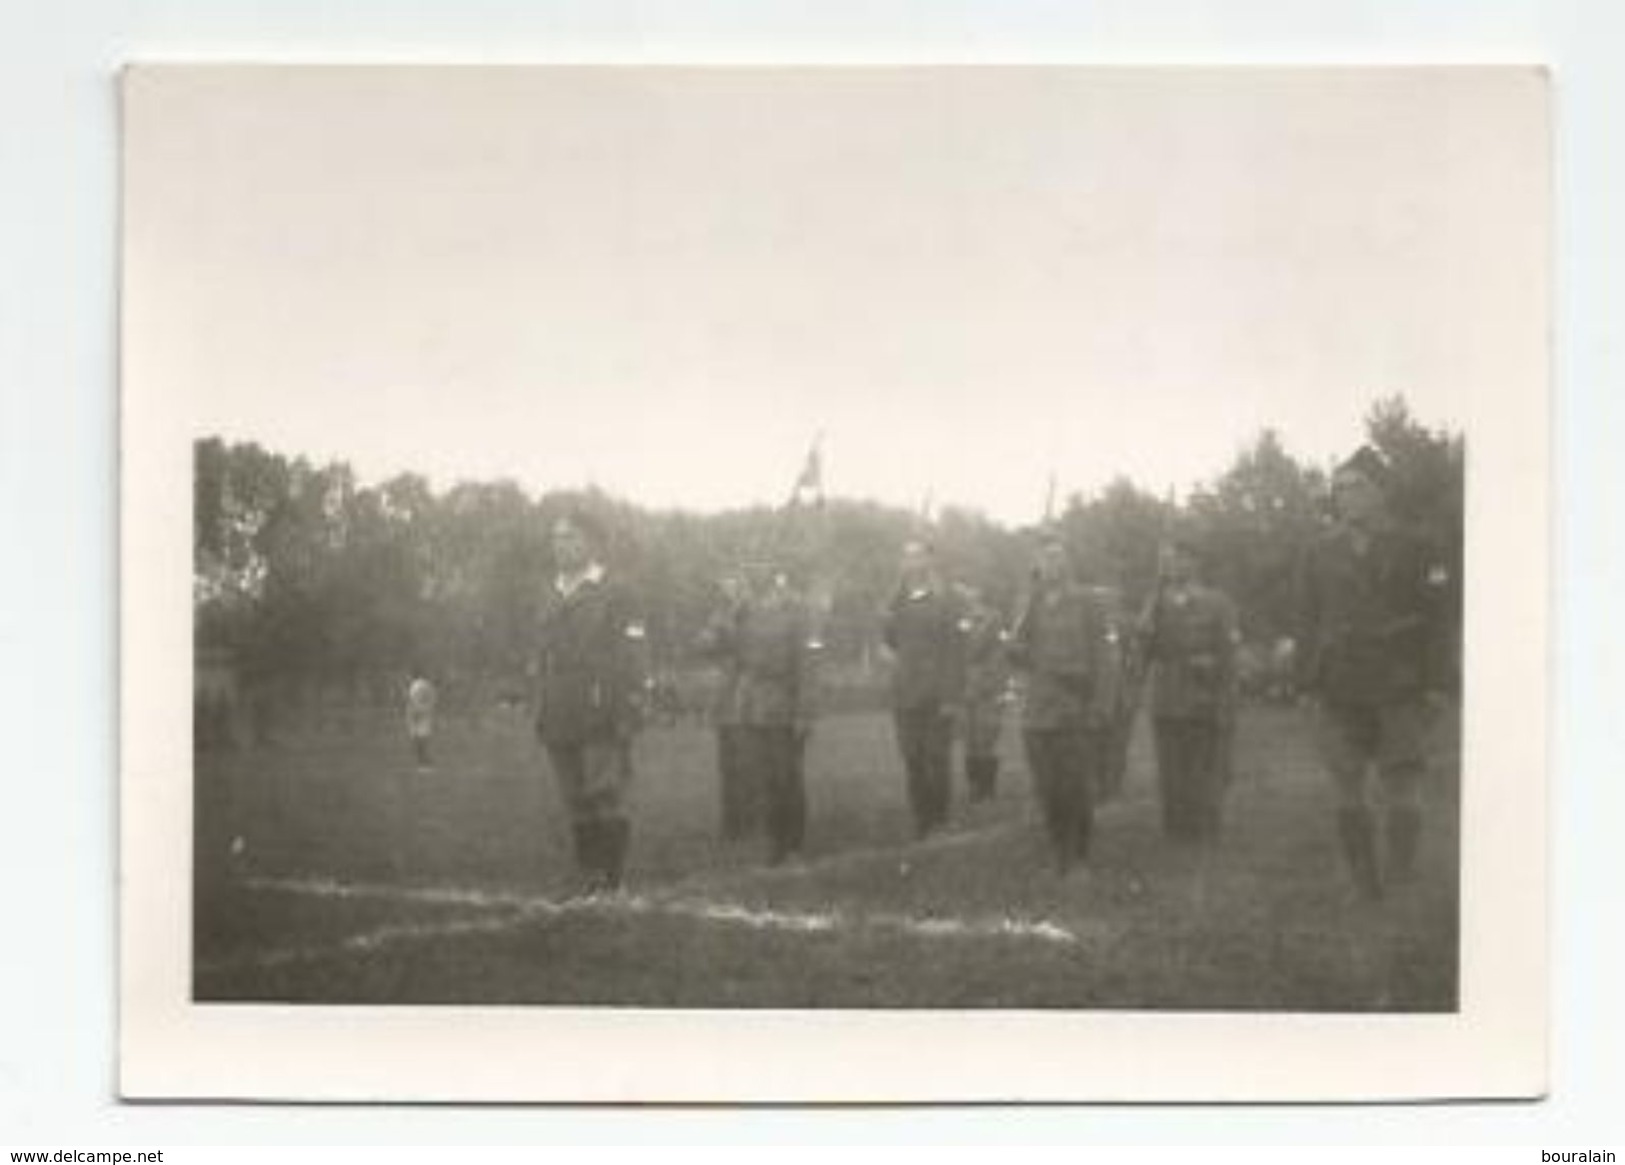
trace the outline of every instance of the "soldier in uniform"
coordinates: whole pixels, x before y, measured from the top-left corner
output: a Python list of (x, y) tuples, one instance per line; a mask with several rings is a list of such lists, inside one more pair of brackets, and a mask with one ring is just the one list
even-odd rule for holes
[(1023, 716), (1024, 745), (1057, 867), (1064, 874), (1088, 856), (1093, 824), (1095, 791), (1102, 736), (1107, 719), (1099, 678), (1106, 661), (1108, 628), (1096, 596), (1074, 579), (1066, 547), (1055, 532), (1046, 532), (1039, 547), (1032, 589), (1011, 636), (1011, 661), (1026, 674)]
[(799, 856), (804, 846), (807, 815), (803, 757), (811, 716), (813, 654), (816, 649), (810, 610), (783, 572), (758, 562), (747, 571), (747, 594), (737, 613), (733, 638), (742, 779), (761, 793), (768, 838), (768, 860), (776, 865)]
[(538, 631), (536, 727), (571, 820), (575, 863), (589, 890), (617, 890), (623, 878), (632, 830), (625, 797), (632, 777), (632, 739), (640, 722), (647, 664), (643, 629), (623, 588), (610, 578), (600, 558), (598, 529), (583, 515), (559, 518), (551, 531), (556, 575), (544, 596)]
[(1003, 698), (1008, 679), (1006, 651), (1007, 636), (1001, 615), (976, 588), (966, 587), (961, 589), (965, 609), (959, 624), (964, 640), (965, 677), (962, 715), (965, 776), (972, 802), (989, 800), (995, 793), (999, 766), (998, 749), (1003, 717)]
[(700, 650), (716, 667), (716, 688), (711, 704), (711, 717), (716, 739), (720, 789), (721, 835), (727, 841), (737, 841), (747, 836), (760, 824), (762, 809), (762, 789), (751, 779), (753, 774), (743, 762), (743, 728), (740, 715), (738, 639), (747, 595), (744, 577), (733, 572), (721, 580), (722, 602), (702, 632)]
[(907, 775), (907, 789), (916, 837), (924, 837), (948, 822), (953, 722), (964, 694), (963, 633), (960, 628), (960, 602), (942, 581), (931, 546), (917, 539), (904, 546), (900, 583), (885, 620), (883, 637), (894, 656), (892, 691), (895, 730)]
[(1096, 684), (1101, 688), (1098, 704), (1106, 714), (1100, 741), (1101, 753), (1098, 765), (1095, 789), (1097, 807), (1117, 797), (1121, 792), (1127, 773), (1129, 751), (1140, 692), (1140, 653), (1137, 648), (1132, 620), (1125, 614), (1121, 592), (1115, 587), (1096, 586), (1093, 591), (1104, 617), (1106, 646), (1103, 650), (1103, 665)]
[(1218, 836), (1223, 798), (1230, 768), (1228, 753), (1235, 710), (1238, 633), (1234, 606), (1225, 594), (1197, 579), (1198, 549), (1190, 539), (1176, 536), (1163, 549), (1161, 576), (1140, 621), (1141, 650), (1152, 671), (1152, 711), (1164, 834), (1174, 841), (1210, 841)]
[[(1336, 469), (1333, 479), (1334, 525), (1308, 548), (1300, 568), (1300, 655), (1304, 688), (1317, 697), (1315, 728), (1322, 759), (1336, 782), (1338, 837), (1357, 889), (1368, 899), (1381, 898), (1386, 882), (1405, 882), (1414, 870), (1422, 821), (1422, 784), (1425, 773), (1424, 737), (1430, 698), (1439, 678), (1440, 573), (1422, 540), (1399, 525), (1390, 514), (1384, 497), (1390, 470), (1381, 455), (1367, 445)], [(1386, 860), (1379, 854), (1376, 818), (1367, 786), (1373, 767), (1380, 782), (1386, 810)]]

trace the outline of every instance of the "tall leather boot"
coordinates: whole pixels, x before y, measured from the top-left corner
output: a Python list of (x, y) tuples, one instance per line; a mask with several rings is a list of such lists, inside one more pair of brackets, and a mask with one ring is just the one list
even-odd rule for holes
[(595, 867), (596, 840), (595, 823), (590, 821), (577, 821), (572, 824), (573, 859), (576, 871), (580, 874), (588, 874)]
[(1378, 869), (1375, 840), (1375, 826), (1372, 813), (1368, 808), (1355, 806), (1339, 809), (1337, 816), (1338, 830), (1342, 848), (1357, 889), (1365, 899), (1375, 901), (1383, 896), (1382, 880)]
[(575, 877), (575, 888), (571, 895), (589, 894), (599, 889), (603, 847), (601, 826), (596, 820), (583, 820), (572, 823), (573, 854)]
[(600, 823), (602, 835), (601, 872), (604, 889), (617, 890), (622, 886), (630, 841), (630, 821), (623, 817), (609, 819)]
[(1387, 819), (1388, 868), (1391, 880), (1398, 882), (1408, 882), (1414, 879), (1421, 824), (1421, 810), (1415, 806), (1400, 805), (1389, 807)]
[(993, 793), (997, 760), (993, 758), (982, 756), (966, 757), (965, 765), (967, 782), (973, 802), (981, 802), (990, 799)]

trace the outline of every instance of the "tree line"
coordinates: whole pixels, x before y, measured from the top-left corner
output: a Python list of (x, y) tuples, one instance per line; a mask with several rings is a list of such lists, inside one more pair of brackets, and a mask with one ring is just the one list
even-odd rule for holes
[[(642, 603), (655, 665), (675, 672), (692, 666), (699, 630), (719, 599), (718, 579), (743, 560), (770, 554), (822, 601), (828, 658), (838, 666), (863, 667), (878, 640), (880, 615), (895, 585), (899, 549), (911, 536), (929, 536), (951, 577), (977, 586), (1006, 611), (1014, 606), (1026, 579), (1031, 529), (1013, 529), (971, 510), (949, 508), (930, 516), (870, 501), (833, 497), (816, 505), (748, 508), (709, 514), (644, 508), (594, 489), (530, 493), (511, 480), (460, 483), (439, 492), (413, 472), (365, 486), (343, 461), (324, 464), (210, 436), (194, 446), (194, 610), (197, 647), (228, 652), (243, 682), (289, 697), (314, 690), (385, 699), (411, 667), (425, 667), (456, 689), (503, 692), (523, 677), (536, 596), (551, 572), (548, 531), (553, 519), (570, 510), (589, 511), (607, 533), (607, 557)], [(1246, 638), (1265, 643), (1291, 633), (1293, 567), (1304, 545), (1327, 520), (1327, 467), (1302, 463), (1267, 429), (1240, 450), (1230, 468), (1177, 503), (1121, 477), (1095, 493), (1069, 496), (1054, 516), (1085, 580), (1115, 589), (1133, 610), (1154, 585), (1159, 543), (1176, 524), (1203, 546), (1211, 580), (1235, 599)], [(1459, 589), (1463, 531), (1464, 446), (1460, 434), (1427, 428), (1398, 397), (1377, 402), (1366, 415), (1366, 436), (1393, 468), (1392, 500), (1397, 517), (1427, 538)]]

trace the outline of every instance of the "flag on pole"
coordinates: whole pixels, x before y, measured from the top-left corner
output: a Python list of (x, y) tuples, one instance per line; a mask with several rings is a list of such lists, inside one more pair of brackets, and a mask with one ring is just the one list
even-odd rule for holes
[(785, 544), (796, 548), (788, 555), (799, 563), (798, 571), (813, 615), (808, 642), (810, 647), (823, 647), (824, 626), (833, 603), (834, 580), (829, 573), (828, 536), (828, 515), (825, 508), (822, 449), (824, 434), (820, 430), (814, 437), (800, 471), (794, 481), (780, 523)]
[(822, 448), (823, 435), (821, 431), (815, 437), (808, 451), (805, 462), (792, 487), (788, 503), (789, 507), (804, 502), (810, 496), (819, 506), (824, 502), (823, 491)]

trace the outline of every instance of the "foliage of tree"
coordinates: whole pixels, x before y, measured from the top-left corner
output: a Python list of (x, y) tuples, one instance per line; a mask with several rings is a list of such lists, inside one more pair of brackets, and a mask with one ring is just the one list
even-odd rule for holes
[[(565, 511), (587, 511), (607, 533), (607, 556), (642, 602), (656, 664), (677, 670), (692, 664), (698, 632), (719, 598), (718, 579), (742, 562), (769, 557), (785, 565), (820, 602), (828, 650), (837, 661), (867, 660), (878, 637), (880, 616), (896, 584), (899, 550), (910, 537), (930, 537), (950, 577), (975, 585), (1006, 611), (1013, 608), (1028, 578), (1032, 530), (1010, 529), (976, 512), (949, 508), (927, 523), (917, 512), (844, 497), (786, 508), (758, 507), (705, 515), (644, 509), (595, 490), (561, 490), (534, 497), (512, 481), (462, 482), (438, 493), (422, 476), (407, 473), (368, 487), (344, 463), (320, 464), (210, 437), (194, 446), (194, 628), (200, 645), (230, 647), (245, 677), (286, 692), (324, 688), (380, 693), (413, 665), (473, 686), (510, 686), (524, 671), (536, 601), (553, 569), (547, 529)], [(1056, 521), (1087, 581), (1114, 588), (1136, 606), (1155, 583), (1159, 543), (1178, 527), (1204, 547), (1211, 577), (1236, 600), (1247, 636), (1263, 640), (1290, 632), (1293, 565), (1326, 518), (1327, 469), (1295, 460), (1274, 431), (1266, 430), (1240, 450), (1229, 469), (1176, 505), (1120, 477), (1095, 495), (1071, 497)], [(1398, 397), (1377, 402), (1366, 418), (1366, 437), (1392, 465), (1394, 507), (1400, 519), (1431, 540), (1459, 586), (1462, 539), (1464, 449), (1461, 436), (1421, 426)]]

